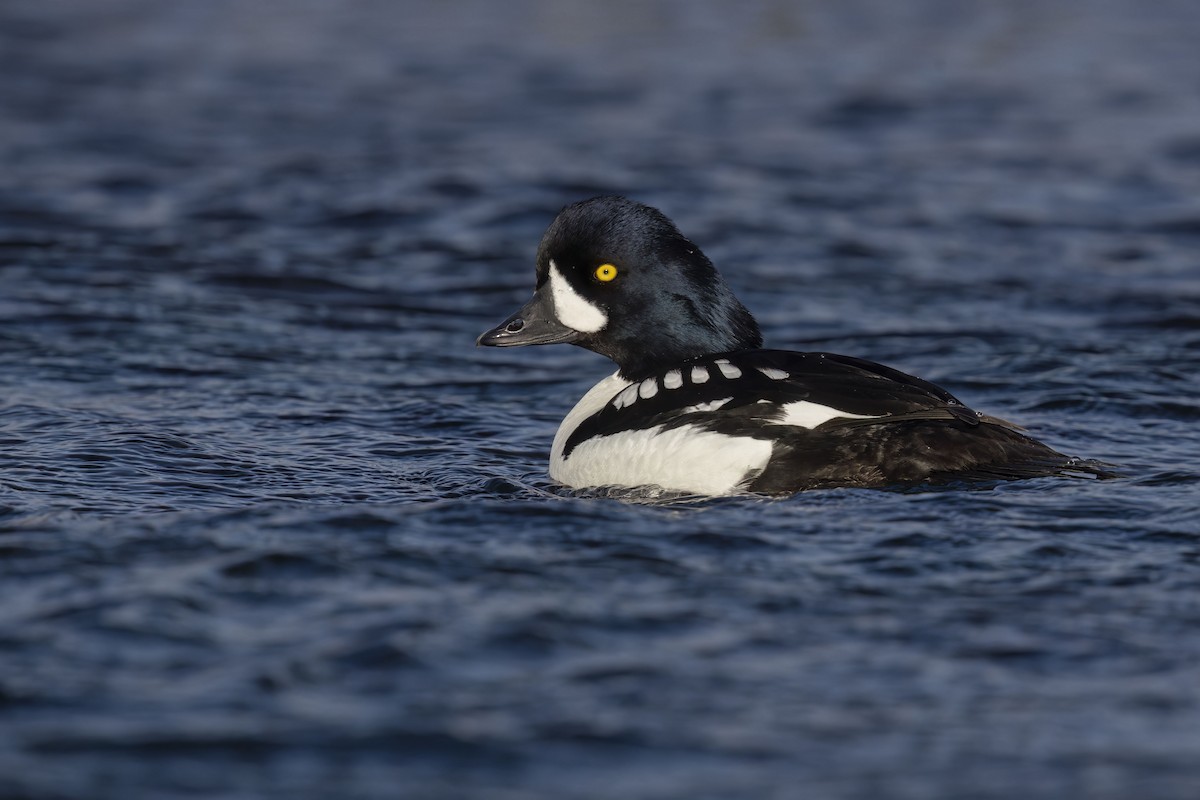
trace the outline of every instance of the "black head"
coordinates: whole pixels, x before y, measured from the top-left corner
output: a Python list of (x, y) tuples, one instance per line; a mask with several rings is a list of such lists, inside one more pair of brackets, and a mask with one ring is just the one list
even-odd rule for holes
[(761, 347), (761, 336), (755, 320), (728, 288), (707, 257), (659, 211), (621, 197), (600, 197), (567, 206), (558, 214), (542, 238), (536, 259), (537, 279), (534, 299), (514, 315), (479, 338), (479, 345), (508, 346), (570, 342), (606, 356), (617, 363), (624, 378), (634, 379), (698, 356)]

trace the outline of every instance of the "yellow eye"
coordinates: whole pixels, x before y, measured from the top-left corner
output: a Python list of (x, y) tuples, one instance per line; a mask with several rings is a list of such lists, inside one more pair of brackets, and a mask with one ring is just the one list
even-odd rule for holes
[(617, 268), (611, 264), (606, 263), (601, 265), (595, 270), (594, 274), (597, 279), (602, 282), (610, 282), (617, 276), (618, 272)]

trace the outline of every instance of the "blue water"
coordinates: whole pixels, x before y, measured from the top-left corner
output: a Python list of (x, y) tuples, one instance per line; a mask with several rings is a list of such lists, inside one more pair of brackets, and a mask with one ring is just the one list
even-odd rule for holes
[[(999, 798), (1196, 798), (1200, 790), (1200, 137), (1200, 6), (1190, 2), (1010, 3), (774, 3), (345, 2), (16, 0), (0, 5), (0, 797), (9, 798)], [(1060, 450), (1121, 465), (1122, 481), (1038, 480), (975, 490), (810, 492), (781, 502), (740, 499), (661, 505), (572, 496), (546, 479), (547, 449), (560, 418), (610, 365), (573, 347), (477, 350), (472, 340), (530, 296), (536, 240), (562, 204), (615, 191), (662, 208), (717, 262), (777, 348), (830, 350), (881, 361), (940, 383), (973, 407), (1014, 420)]]

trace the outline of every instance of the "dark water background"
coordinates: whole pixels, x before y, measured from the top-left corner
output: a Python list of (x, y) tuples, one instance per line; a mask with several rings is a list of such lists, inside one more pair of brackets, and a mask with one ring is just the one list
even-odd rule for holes
[[(1200, 797), (1200, 434), (1200, 5), (1190, 0), (1083, 2), (351, 2), (5, 0), (0, 22), (0, 798), (81, 798), (1184, 798)], [(822, 491), (775, 503), (732, 500), (669, 507), (570, 497), (545, 478), (546, 453), (560, 417), (609, 364), (572, 347), (480, 352), (472, 340), (529, 296), (536, 239), (562, 203), (615, 191), (661, 207), (717, 261), (777, 347), (831, 350), (876, 359), (940, 382), (975, 407), (1020, 421), (1059, 449), (1124, 465), (1125, 481), (1038, 480), (981, 491)]]

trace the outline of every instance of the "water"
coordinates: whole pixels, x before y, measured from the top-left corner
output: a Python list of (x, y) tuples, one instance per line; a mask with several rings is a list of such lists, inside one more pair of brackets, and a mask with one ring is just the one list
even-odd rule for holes
[[(15, 2), (0, 8), (0, 706), (0, 796), (16, 798), (252, 797), (429, 798), (1195, 798), (1200, 782), (1200, 538), (1196, 509), (1200, 366), (1200, 6), (1185, 2), (1037, 3), (711, 3), (514, 3)], [(560, 205), (602, 192), (622, 192), (662, 208), (718, 262), (775, 347), (830, 350), (875, 359), (941, 383), (974, 407), (1016, 420), (1064, 452), (1121, 464), (1123, 481), (1039, 480), (980, 490), (814, 492), (778, 502), (732, 499), (669, 506), (570, 496), (545, 478), (547, 450), (560, 417), (609, 365), (572, 347), (477, 351), (472, 340), (529, 297), (535, 242)]]

